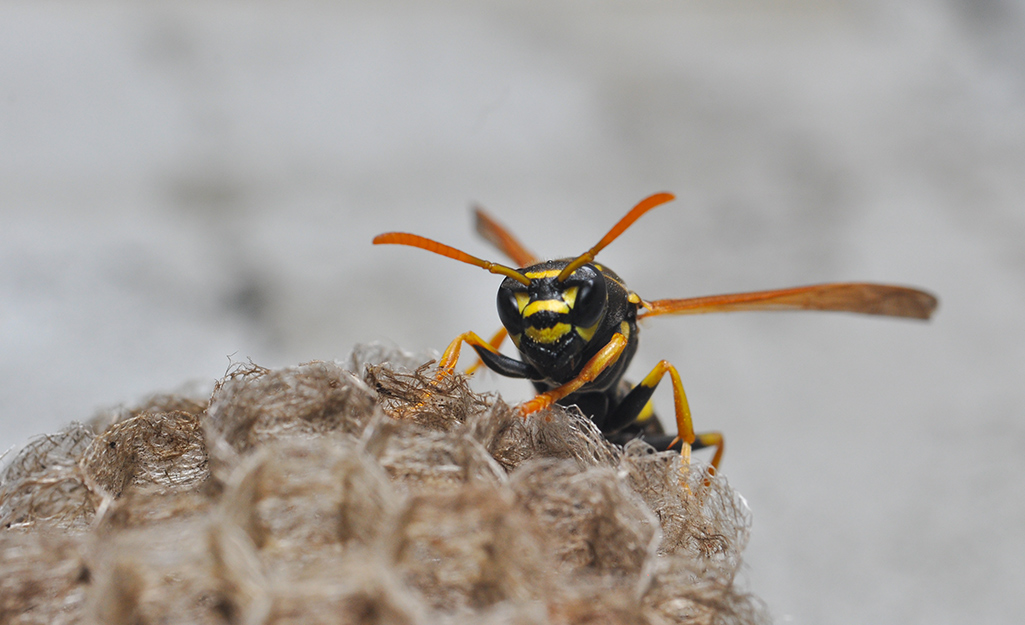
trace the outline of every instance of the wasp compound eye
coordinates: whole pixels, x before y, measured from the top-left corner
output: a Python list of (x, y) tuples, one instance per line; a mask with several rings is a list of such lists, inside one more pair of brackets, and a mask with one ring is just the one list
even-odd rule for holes
[[(502, 324), (513, 335), (519, 334), (523, 329), (524, 323), (519, 300), (527, 294), (524, 292), (519, 292), (503, 284), (498, 290), (497, 299), (497, 305), (499, 317)], [(518, 292), (520, 297), (517, 297)]]
[(600, 321), (607, 307), (607, 301), (608, 295), (604, 277), (597, 273), (594, 277), (578, 285), (575, 300), (572, 307), (574, 326), (586, 328), (592, 326)]

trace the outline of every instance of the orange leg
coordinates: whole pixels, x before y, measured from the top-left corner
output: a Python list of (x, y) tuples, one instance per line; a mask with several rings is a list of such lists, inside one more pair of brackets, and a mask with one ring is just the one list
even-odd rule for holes
[[(478, 336), (474, 332), (470, 331), (460, 335), (448, 345), (438, 363), (438, 370), (434, 379), (438, 383), (453, 373), (458, 362), (462, 343), (465, 342), (473, 346), (482, 347), (497, 354), (497, 349), (493, 347)], [(414, 410), (423, 406), (426, 401), (426, 399), (413, 406)], [(428, 397), (431, 393), (427, 392), (424, 397)], [(495, 338), (491, 339), (494, 343)]]
[(695, 440), (691, 413), (681, 379), (675, 367), (665, 360), (661, 360), (655, 367), (637, 386), (654, 390), (665, 374), (669, 373), (673, 387), (674, 403), (678, 434), (669, 447), (673, 447), (677, 442), (682, 440), (681, 453), (683, 457), (683, 466), (689, 466), (691, 447)]
[(710, 473), (715, 474), (724, 452), (724, 436), (719, 432), (707, 432), (696, 434), (696, 446), (700, 448), (715, 446), (716, 450), (711, 461)]
[(470, 331), (460, 335), (449, 344), (438, 363), (439, 370), (437, 376), (439, 379), (453, 372), (458, 362), (461, 347), (463, 342), (497, 353), (497, 349), (489, 343), (485, 341), (474, 332)]
[(559, 387), (538, 395), (533, 399), (521, 405), (520, 410), (521, 416), (525, 417), (541, 410), (576, 391), (602, 373), (606, 368), (617, 360), (627, 345), (627, 340), (621, 333), (616, 333), (604, 347), (593, 357), (588, 362), (574, 379)]
[(716, 470), (723, 454), (724, 442), (722, 434), (718, 432), (711, 432), (698, 434), (694, 432), (691, 413), (681, 379), (675, 367), (665, 360), (661, 360), (655, 367), (637, 386), (653, 390), (659, 383), (664, 375), (668, 373), (672, 381), (678, 435), (668, 447), (673, 447), (677, 442), (682, 441), (681, 454), (684, 458), (685, 466), (689, 463), (690, 454), (692, 446), (699, 448), (716, 446), (716, 451), (711, 462), (712, 472)]

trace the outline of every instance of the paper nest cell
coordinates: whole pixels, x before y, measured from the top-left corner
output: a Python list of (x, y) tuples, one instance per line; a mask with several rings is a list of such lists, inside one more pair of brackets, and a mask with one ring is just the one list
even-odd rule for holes
[(591, 624), (761, 623), (769, 620), (759, 601), (739, 588), (736, 579), (751, 520), (744, 503), (720, 475), (710, 479), (699, 464), (682, 473), (679, 456), (634, 442), (621, 449), (608, 443), (586, 417), (558, 406), (525, 420), (499, 398), (471, 392), (461, 374), (435, 381), (434, 370), (417, 358), (371, 345), (357, 348), (347, 363), (314, 362), (280, 370), (238, 365), (217, 383), (210, 398), (165, 395), (34, 440), (6, 463), (0, 476), (0, 623), (116, 623)]

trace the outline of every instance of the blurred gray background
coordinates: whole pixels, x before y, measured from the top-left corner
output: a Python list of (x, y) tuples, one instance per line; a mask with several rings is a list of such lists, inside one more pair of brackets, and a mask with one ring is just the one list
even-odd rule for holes
[[(679, 199), (648, 214), (600, 256), (646, 299), (762, 289), (834, 280), (872, 280), (924, 286), (942, 298), (938, 317), (929, 324), (825, 314), (744, 314), (654, 319), (644, 327), (634, 380), (664, 357), (678, 365), (699, 427), (727, 433), (724, 471), (755, 515), (745, 582), (783, 623), (1013, 623), (1025, 613), (1025, 356), (1025, 5), (1011, 0), (545, 2), (3, 2), (0, 16), (0, 450), (106, 407), (221, 376), (232, 359), (276, 367), (313, 359), (343, 359), (354, 344), (385, 339), (413, 351), (441, 349), (459, 332), (497, 330), (494, 275), (416, 250), (369, 245), (374, 234), (397, 228), (431, 236), (481, 256), (504, 261), (470, 231), (469, 204), (479, 200), (543, 257), (577, 254), (594, 244), (635, 202), (655, 191), (674, 191)], [(529, 386), (490, 374), (474, 382), (515, 402), (530, 397)], [(656, 395), (662, 413), (672, 410), (668, 389)]]

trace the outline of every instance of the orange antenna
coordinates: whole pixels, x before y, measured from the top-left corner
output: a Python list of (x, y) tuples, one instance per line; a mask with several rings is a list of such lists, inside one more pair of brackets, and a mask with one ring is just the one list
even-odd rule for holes
[(675, 195), (668, 193), (657, 193), (646, 198), (640, 202), (632, 209), (592, 248), (568, 264), (560, 273), (557, 278), (558, 282), (563, 282), (577, 269), (585, 264), (593, 261), (598, 252), (608, 245), (620, 235), (645, 213), (655, 207), (675, 199)]
[(507, 266), (487, 261), (473, 256), (454, 248), (418, 235), (398, 232), (391, 232), (379, 235), (373, 239), (373, 244), (397, 244), (420, 248), (449, 258), (480, 267), (492, 273), (510, 277), (527, 286), (531, 285), (530, 280), (517, 270)]

